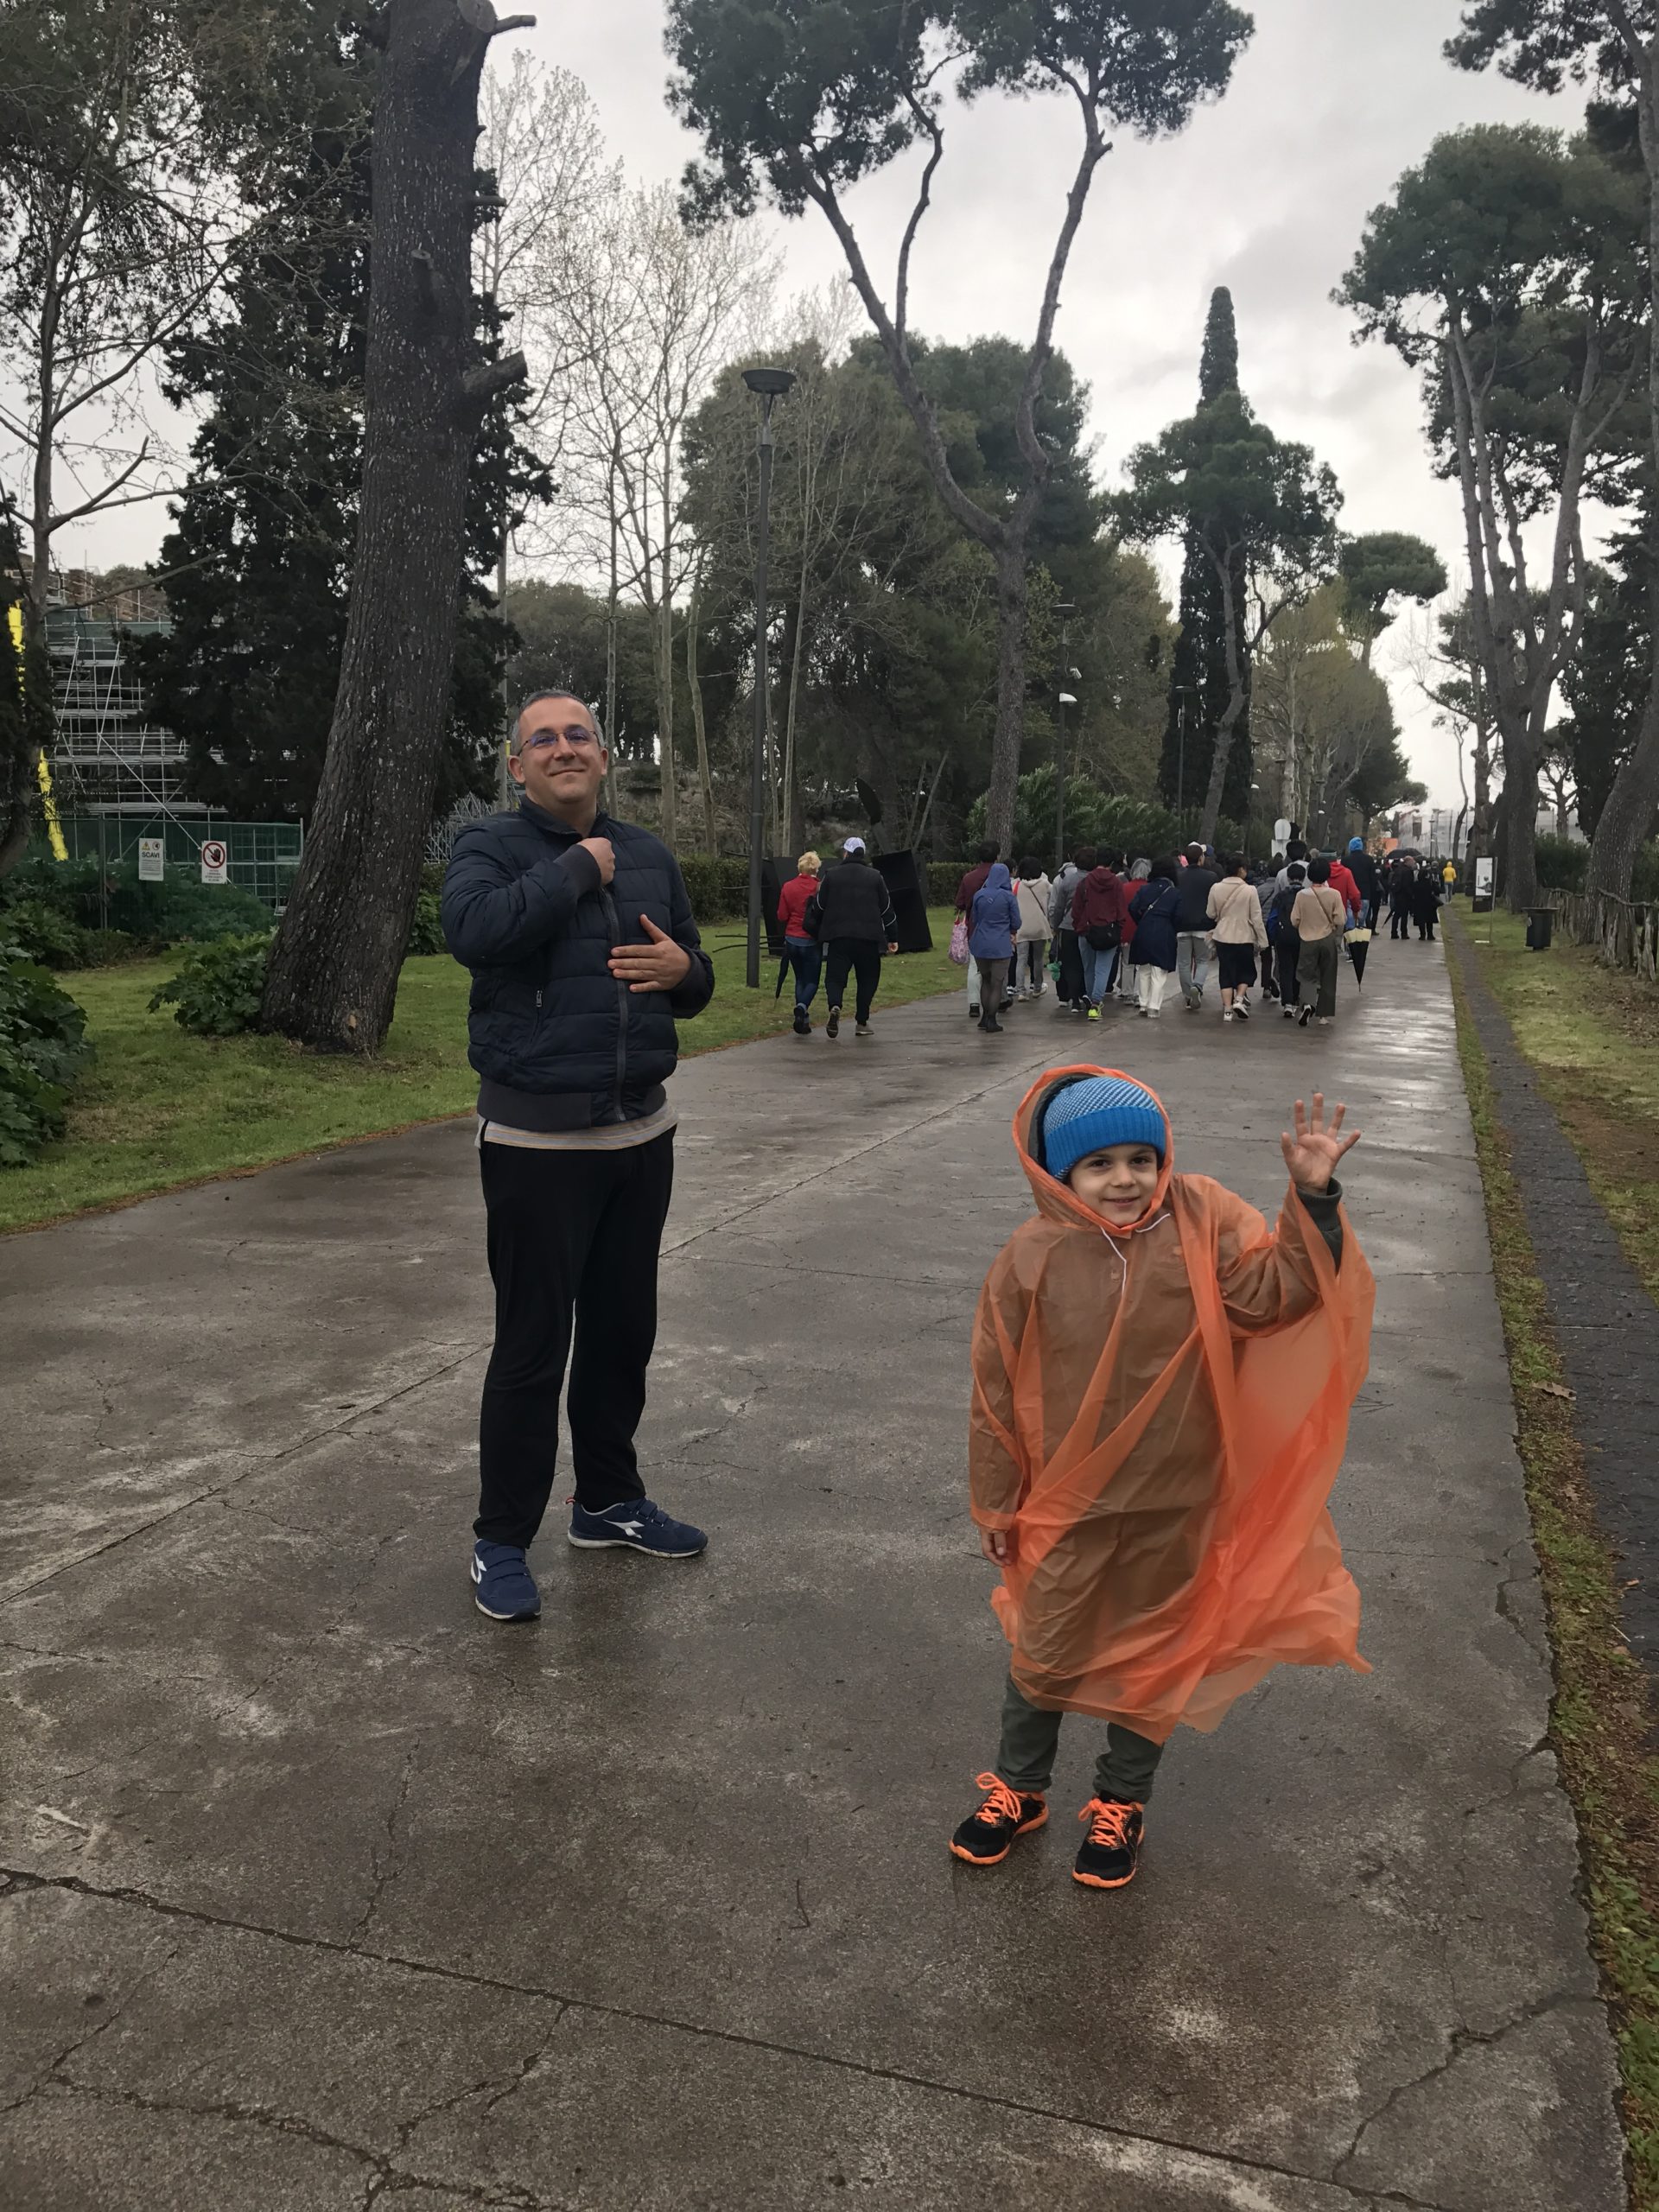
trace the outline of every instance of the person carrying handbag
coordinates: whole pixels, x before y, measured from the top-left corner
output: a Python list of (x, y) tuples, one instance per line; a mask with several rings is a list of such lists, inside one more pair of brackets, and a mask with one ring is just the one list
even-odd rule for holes
[(1034, 855), (1022, 860), (1014, 889), (1020, 909), (1020, 923), (1016, 946), (1014, 980), (1019, 997), (1034, 999), (1044, 996), (1047, 981), (1046, 963), (1049, 936), (1048, 909), (1052, 893), (1052, 882)]
[(1103, 855), (1080, 884), (1073, 899), (1072, 918), (1084, 969), (1084, 992), (1090, 1020), (1098, 1020), (1111, 988), (1129, 918), (1129, 903), (1124, 885), (1116, 871), (1121, 856), (1109, 853)]

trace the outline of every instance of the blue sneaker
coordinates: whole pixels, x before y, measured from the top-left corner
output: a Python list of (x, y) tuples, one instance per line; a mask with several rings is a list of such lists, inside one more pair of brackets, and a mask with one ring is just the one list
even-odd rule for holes
[(690, 1559), (702, 1553), (708, 1544), (707, 1534), (693, 1526), (673, 1519), (646, 1498), (620, 1503), (594, 1514), (573, 1503), (568, 1541), (580, 1548), (626, 1548), (665, 1560)]
[(519, 1547), (480, 1541), (476, 1542), (470, 1568), (477, 1609), (493, 1620), (505, 1623), (534, 1620), (541, 1612), (539, 1592), (527, 1566), (525, 1550)]

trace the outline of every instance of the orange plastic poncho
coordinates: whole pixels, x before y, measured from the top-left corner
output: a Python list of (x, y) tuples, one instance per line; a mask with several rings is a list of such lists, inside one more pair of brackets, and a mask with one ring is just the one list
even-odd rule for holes
[(1357, 1650), (1359, 1604), (1326, 1507), (1366, 1368), (1375, 1284), (1344, 1214), (1341, 1268), (1292, 1192), (1273, 1235), (1257, 1211), (1209, 1178), (1175, 1175), (1167, 1113), (1164, 1168), (1148, 1213), (1130, 1230), (1110, 1228), (1033, 1160), (1027, 1141), (1039, 1100), (1060, 1077), (1121, 1072), (1080, 1066), (1052, 1070), (1028, 1092), (1014, 1120), (1014, 1140), (1039, 1205), (994, 1263), (979, 1300), (974, 1334), (970, 1465), (973, 1518), (983, 1529), (1014, 1532), (1013, 1554), (993, 1601), (1012, 1647), (1012, 1675), (1033, 1706), (1105, 1716), (1162, 1744), (1179, 1723), (1212, 1730), (1235, 1700), (1279, 1663), (1369, 1668)]

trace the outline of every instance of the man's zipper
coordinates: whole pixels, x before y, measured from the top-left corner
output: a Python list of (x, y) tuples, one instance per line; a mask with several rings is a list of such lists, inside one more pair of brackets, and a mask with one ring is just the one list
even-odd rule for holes
[[(619, 1005), (619, 1026), (615, 1064), (615, 1120), (620, 1122), (625, 1119), (624, 1089), (626, 1069), (630, 991), (626, 982), (619, 978), (617, 985)], [(604, 887), (601, 896), (612, 943), (615, 944), (621, 943), (621, 932), (617, 912), (610, 890)]]

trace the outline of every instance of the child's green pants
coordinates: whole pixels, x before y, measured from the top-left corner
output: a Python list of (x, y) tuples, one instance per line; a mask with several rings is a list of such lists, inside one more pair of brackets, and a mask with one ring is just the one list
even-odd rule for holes
[[(1002, 1711), (1001, 1745), (995, 1771), (1009, 1787), (1030, 1794), (1046, 1794), (1051, 1783), (1064, 1713), (1038, 1708), (1028, 1702), (1010, 1675)], [(1115, 1722), (1107, 1726), (1107, 1746), (1096, 1761), (1096, 1795), (1100, 1798), (1146, 1802), (1164, 1747)]]

